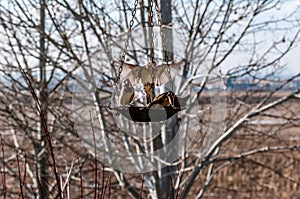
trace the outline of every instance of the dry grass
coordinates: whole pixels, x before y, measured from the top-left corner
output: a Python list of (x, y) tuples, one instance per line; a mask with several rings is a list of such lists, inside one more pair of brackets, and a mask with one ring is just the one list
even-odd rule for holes
[[(259, 152), (232, 160), (226, 158), (249, 151), (269, 147), (300, 145), (299, 115), (296, 114), (300, 107), (298, 100), (293, 99), (265, 113), (252, 119), (243, 125), (232, 137), (222, 144), (218, 156), (214, 157), (216, 161), (214, 168), (216, 172), (203, 197), (208, 198), (300, 198), (300, 150), (287, 149), (283, 150), (271, 150)], [(110, 171), (99, 162), (94, 162), (94, 158), (84, 148), (76, 134), (65, 134), (59, 130), (51, 135), (54, 155), (59, 177), (62, 182), (68, 181), (66, 188), (62, 191), (65, 195), (70, 194), (70, 198), (89, 198), (93, 197), (102, 198), (101, 194), (115, 198), (131, 198), (126, 190), (130, 187), (120, 187), (116, 178)], [(1, 163), (5, 163), (6, 167), (1, 166), (1, 198), (6, 190), (7, 198), (12, 197), (30, 196), (34, 192), (33, 179), (27, 168), (25, 171), (25, 160), (32, 168), (35, 164), (34, 157), (29, 155), (33, 149), (29, 138), (20, 133), (21, 129), (16, 129), (18, 142), (21, 143), (20, 151), (16, 151), (10, 125), (3, 124), (1, 129), (3, 153), (0, 154)], [(247, 106), (236, 103), (237, 99), (233, 99), (229, 97), (228, 116), (234, 120), (248, 110)], [(139, 188), (144, 185), (143, 191), (138, 192), (148, 199), (149, 193), (146, 186), (142, 183), (142, 177), (138, 174), (124, 174), (129, 182), (135, 187)], [(195, 198), (195, 194), (198, 193), (205, 181), (208, 168), (206, 167), (198, 177), (188, 198)], [(48, 169), (51, 183), (55, 182), (50, 158), (48, 161)], [(246, 102), (252, 106), (264, 96), (260, 94), (251, 100)], [(209, 121), (209, 114), (201, 121), (204, 123)], [(209, 102), (209, 98), (204, 96), (201, 100)], [(72, 166), (72, 171), (69, 177), (67, 173)], [(97, 172), (97, 187), (94, 181)], [(249, 97), (241, 95), (239, 100)], [(273, 121), (266, 124), (260, 121)], [(205, 128), (197, 130), (205, 132)], [(277, 98), (285, 94), (281, 93)], [(225, 166), (219, 170), (219, 166)], [(28, 188), (22, 187), (22, 183)], [(207, 105), (202, 103), (203, 108)], [(3, 117), (0, 121), (5, 121)], [(186, 177), (188, 173), (183, 175)]]

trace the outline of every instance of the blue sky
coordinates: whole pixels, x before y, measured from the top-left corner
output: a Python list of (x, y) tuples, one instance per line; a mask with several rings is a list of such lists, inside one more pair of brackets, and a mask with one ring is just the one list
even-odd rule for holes
[[(294, 48), (290, 51), (282, 61), (282, 63), (285, 63), (287, 67), (286, 68), (283, 73), (283, 75), (289, 76), (294, 75), (297, 73), (300, 73), (300, 39), (298, 39), (298, 40), (295, 44)], [(295, 19), (298, 20), (298, 26), (300, 29), (300, 1), (298, 0), (288, 0), (287, 3), (280, 7), (279, 13), (283, 15), (287, 15), (289, 13), (293, 12), (294, 10), (298, 10), (295, 15)]]
[(296, 47), (290, 52), (287, 55), (283, 60), (284, 64), (285, 62), (287, 66), (285, 72), (284, 70), (283, 75), (289, 76), (294, 75), (298, 73), (300, 73), (300, 46), (299, 43), (297, 47)]
[[(298, 40), (293, 49), (286, 56), (282, 61), (281, 64), (286, 64), (286, 68), (281, 75), (290, 76), (300, 72), (300, 45), (300, 41)], [(298, 11), (295, 15), (295, 19), (298, 20), (298, 25), (300, 28), (300, 0), (282, 0), (286, 3), (279, 5), (279, 7), (270, 13), (270, 16), (265, 16), (268, 17), (272, 17), (272, 15), (277, 16), (285, 16), (298, 9)], [(2, 3), (7, 1), (2, 1), (0, 0), (1, 2)], [(236, 62), (241, 61), (239, 60), (235, 60)], [(289, 35), (286, 36), (289, 37)], [(0, 40), (1, 42), (1, 37)]]

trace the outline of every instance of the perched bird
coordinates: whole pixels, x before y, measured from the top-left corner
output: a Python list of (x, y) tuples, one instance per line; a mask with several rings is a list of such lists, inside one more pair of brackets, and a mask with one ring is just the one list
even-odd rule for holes
[(184, 107), (186, 106), (186, 102), (190, 96), (190, 95), (187, 96), (183, 98), (179, 97), (176, 96), (174, 92), (170, 91), (159, 95), (153, 99), (154, 100), (150, 103), (148, 105), (149, 108), (156, 108), (163, 107), (165, 108), (170, 106), (173, 108), (177, 108)]
[(132, 100), (134, 96), (134, 89), (129, 79), (125, 79), (122, 83), (122, 87), (120, 92), (119, 103), (121, 106), (125, 106), (129, 105)]
[(146, 95), (146, 103), (149, 104), (155, 97), (155, 85), (154, 83), (150, 83), (148, 82), (144, 84), (143, 87), (144, 91)]
[[(169, 81), (169, 76), (167, 68), (170, 67), (170, 70), (171, 76), (175, 76), (178, 73), (185, 60), (183, 60), (177, 63), (164, 64), (158, 65), (156, 67), (156, 63), (151, 61), (148, 62), (143, 66), (136, 65), (127, 63), (123, 63), (124, 68), (127, 70), (127, 74), (128, 78), (131, 78), (136, 84), (140, 79), (144, 85), (145, 84), (148, 83), (147, 82), (164, 84), (165, 83)], [(133, 77), (130, 77), (131, 73)]]
[(152, 102), (148, 104), (148, 107), (151, 108), (157, 108), (162, 107), (167, 108), (165, 107), (171, 106), (173, 105), (173, 101), (174, 101), (172, 97), (174, 96), (176, 97), (174, 93), (170, 91), (168, 92), (166, 92), (161, 94), (154, 98)]

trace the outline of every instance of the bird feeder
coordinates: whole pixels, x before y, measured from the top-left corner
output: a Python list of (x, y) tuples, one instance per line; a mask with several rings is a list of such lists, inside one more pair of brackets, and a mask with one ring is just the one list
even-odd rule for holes
[[(172, 78), (170, 70), (170, 65), (164, 40), (164, 33), (161, 24), (161, 14), (156, 0), (151, 0), (149, 7), (150, 10), (149, 15), (149, 32), (150, 60), (145, 66), (141, 67), (124, 63), (127, 49), (136, 11), (138, 0), (135, 0), (134, 7), (132, 13), (132, 19), (131, 19), (124, 50), (119, 61), (119, 66), (117, 76), (115, 80), (114, 90), (112, 96), (112, 102), (109, 107), (126, 118), (135, 122), (158, 122), (167, 120), (185, 108), (185, 103), (181, 102), (187, 99), (178, 98), (173, 91), (173, 87)], [(117, 93), (117, 88), (120, 81), (120, 77), (123, 70), (123, 65), (127, 65), (131, 70), (136, 81), (140, 80), (145, 88), (146, 83), (154, 86), (148, 94), (146, 90), (145, 93), (147, 100), (146, 104), (140, 105), (131, 104), (132, 97), (131, 96), (133, 91), (129, 88)], [(164, 57), (166, 64), (157, 66), (155, 62), (153, 35), (153, 12), (152, 10), (153, 2), (155, 7), (160, 31), (161, 41), (162, 39)], [(161, 94), (155, 97), (155, 86), (163, 72), (167, 72), (168, 80), (171, 85), (171, 90)], [(117, 104), (116, 97), (122, 98)]]

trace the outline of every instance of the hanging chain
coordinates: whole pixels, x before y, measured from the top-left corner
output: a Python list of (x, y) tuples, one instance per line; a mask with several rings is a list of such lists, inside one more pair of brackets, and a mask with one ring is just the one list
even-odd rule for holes
[(127, 50), (129, 43), (129, 39), (131, 35), (132, 28), (134, 23), (134, 18), (136, 14), (136, 9), (138, 4), (138, 0), (135, 0), (134, 5), (134, 7), (132, 13), (132, 17), (130, 22), (129, 29), (127, 33), (127, 37), (125, 43), (124, 50), (121, 56), (120, 65), (119, 67), (117, 76), (115, 80), (115, 85), (117, 85), (120, 79), (121, 74), (123, 69), (123, 65), (125, 61), (125, 57), (127, 52)]
[(113, 91), (112, 96), (113, 107), (112, 107), (110, 102), (108, 106), (110, 108), (113, 108), (115, 106), (115, 97), (117, 90), (117, 84), (119, 83), (121, 74), (123, 69), (123, 65), (125, 61), (125, 57), (127, 52), (127, 50), (129, 43), (129, 39), (131, 35), (132, 28), (134, 23), (134, 18), (136, 14), (136, 9), (138, 4), (138, 0), (135, 0), (134, 5), (134, 7), (132, 13), (132, 17), (130, 21), (128, 33), (127, 31), (127, 39), (126, 37), (124, 49), (121, 56), (120, 65), (118, 69), (118, 72), (114, 82), (114, 87)]
[(168, 76), (170, 83), (171, 87), (171, 91), (173, 91), (173, 82), (171, 81), (172, 79), (170, 68), (169, 61), (168, 53), (167, 52), (167, 48), (165, 40), (165, 36), (163, 31), (161, 19), (161, 10), (159, 8), (157, 0), (154, 0), (155, 4), (155, 7), (157, 15), (158, 21), (158, 25), (160, 30), (160, 34), (162, 41), (163, 50), (164, 58), (167, 63), (167, 70), (166, 68), (168, 75)]
[(150, 57), (153, 64), (154, 61), (154, 33), (153, 29), (154, 25), (153, 18), (154, 16), (153, 11), (152, 7), (153, 9), (153, 0), (150, 0), (150, 5), (148, 5), (149, 7), (149, 31), (150, 31), (149, 35), (150, 51)]
[(154, 27), (153, 16), (154, 18), (153, 9), (153, 0), (150, 0), (149, 11), (149, 38), (150, 52), (150, 56), (152, 64), (151, 70), (151, 74), (152, 82), (153, 84), (155, 81), (155, 74), (156, 64), (154, 60), (154, 33), (153, 29)]

